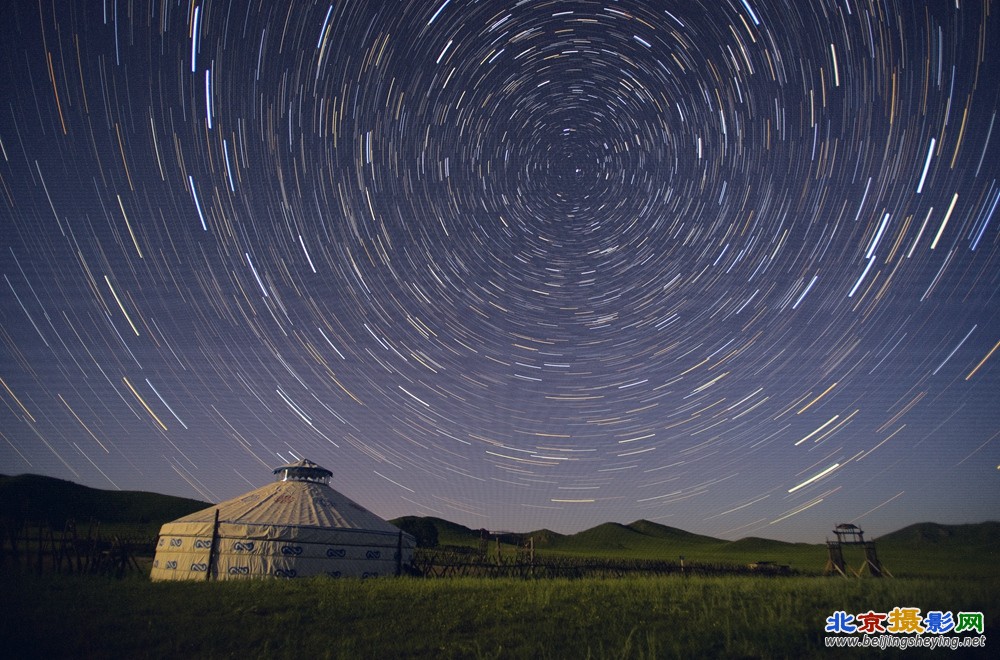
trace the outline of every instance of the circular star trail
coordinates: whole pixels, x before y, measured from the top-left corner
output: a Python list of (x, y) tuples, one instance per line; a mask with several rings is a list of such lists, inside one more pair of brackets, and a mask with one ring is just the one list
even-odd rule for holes
[(917, 521), (968, 522), (991, 517), (998, 506), (1000, 292), (1000, 145), (997, 6), (990, 2), (873, 2), (869, 0), (680, 2), (436, 0), (432, 2), (237, 3), (195, 2), (16, 4), (1, 29), (0, 206), (3, 210), (0, 459), (4, 473), (41, 472), (102, 487), (155, 490), (219, 501), (267, 480), (271, 465), (304, 456), (332, 469), (336, 487), (385, 516), (434, 515), (477, 527), (574, 531), (603, 522), (645, 518), (728, 539), (751, 534), (810, 541), (845, 519), (890, 530)]

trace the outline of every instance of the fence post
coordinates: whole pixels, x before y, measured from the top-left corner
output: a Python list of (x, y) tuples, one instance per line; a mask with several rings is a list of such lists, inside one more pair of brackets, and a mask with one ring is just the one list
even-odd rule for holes
[(70, 570), (70, 574), (74, 572), (78, 574), (82, 573), (82, 566), (79, 551), (79, 541), (75, 521), (73, 523), (70, 529), (72, 541), (71, 548), (72, 552), (68, 557), (68, 562)]
[(38, 543), (37, 560), (37, 572), (40, 576), (43, 571), (43, 528), (41, 524), (39, 524), (37, 538)]
[(99, 543), (100, 535), (100, 522), (97, 523), (97, 531), (95, 536), (94, 529), (94, 521), (92, 518), (88, 525), (87, 538), (83, 549), (86, 551), (84, 566), (84, 571), (88, 573), (92, 572), (96, 567), (96, 547)]
[(57, 547), (54, 530), (50, 529), (50, 535), (52, 559), (52, 567), (54, 573), (61, 573), (64, 544), (63, 538), (65, 533), (61, 533), (58, 546)]
[(206, 581), (210, 581), (213, 569), (213, 566), (218, 555), (217, 551), (219, 522), (219, 510), (217, 507), (214, 512), (214, 517), (211, 542), (210, 544), (206, 570)]
[(11, 552), (14, 566), (19, 570), (21, 569), (20, 552), (17, 543), (17, 534), (20, 530), (12, 527), (9, 531), (9, 536), (11, 544)]
[(403, 532), (400, 528), (398, 535), (397, 541), (396, 562), (396, 567), (395, 574), (398, 578), (402, 573), (402, 558), (403, 536)]

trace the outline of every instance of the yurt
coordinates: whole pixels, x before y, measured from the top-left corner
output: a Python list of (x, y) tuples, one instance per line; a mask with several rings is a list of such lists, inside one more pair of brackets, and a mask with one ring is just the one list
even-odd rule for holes
[(333, 577), (373, 577), (400, 574), (412, 560), (415, 539), (372, 513), (329, 486), (330, 471), (308, 460), (302, 460), (273, 469), (276, 481), (246, 494), (168, 523), (161, 528), (151, 575), (152, 580), (212, 580), (325, 575)]

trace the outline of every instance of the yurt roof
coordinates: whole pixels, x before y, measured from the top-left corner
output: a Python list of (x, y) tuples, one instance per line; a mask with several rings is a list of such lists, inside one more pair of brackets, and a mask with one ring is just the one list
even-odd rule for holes
[(282, 480), (294, 480), (315, 481), (323, 483), (328, 483), (328, 479), (332, 476), (332, 472), (307, 459), (301, 459), (292, 463), (275, 468), (271, 471), (275, 474), (282, 476)]
[(173, 524), (186, 523), (212, 522), (217, 509), (220, 522), (241, 524), (295, 526), (365, 530), (398, 533), (398, 529), (325, 483), (331, 472), (310, 461), (303, 460), (273, 469), (280, 479), (245, 494), (175, 520)]

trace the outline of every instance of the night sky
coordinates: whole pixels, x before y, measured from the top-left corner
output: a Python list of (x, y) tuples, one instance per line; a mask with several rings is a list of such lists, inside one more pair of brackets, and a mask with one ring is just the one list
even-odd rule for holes
[(208, 0), (20, 2), (7, 4), (0, 31), (0, 473), (41, 473), (97, 487), (155, 491), (219, 502), (271, 481), (270, 468), (304, 456), (334, 471), (333, 487), (383, 516), (434, 515), (477, 528), (573, 532), (605, 522), (644, 519), (726, 539), (752, 536), (820, 543), (837, 523), (854, 522), (876, 536), (918, 521), (961, 523), (997, 518), (1000, 495), (1000, 6), (987, 0), (411, 1), (233, 2)]

